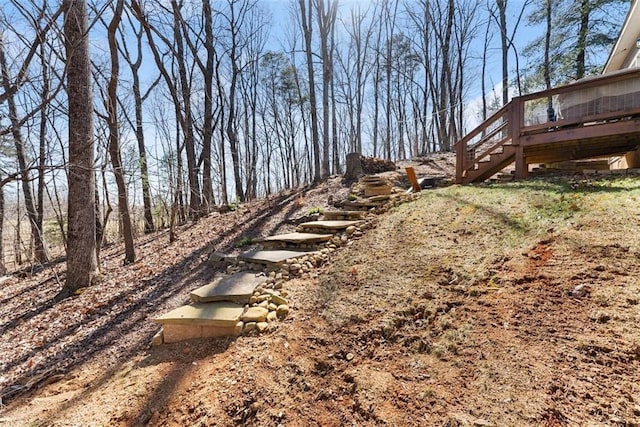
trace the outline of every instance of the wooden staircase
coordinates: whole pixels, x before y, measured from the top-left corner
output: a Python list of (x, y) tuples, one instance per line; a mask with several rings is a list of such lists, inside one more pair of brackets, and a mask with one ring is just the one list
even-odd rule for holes
[(515, 98), (491, 116), (456, 144), (456, 182), (462, 184), (484, 181), (515, 162), (516, 178), (525, 178), (528, 174), (529, 164), (568, 161), (609, 156), (622, 155), (640, 148), (640, 68), (635, 68), (584, 80), (560, 87)]

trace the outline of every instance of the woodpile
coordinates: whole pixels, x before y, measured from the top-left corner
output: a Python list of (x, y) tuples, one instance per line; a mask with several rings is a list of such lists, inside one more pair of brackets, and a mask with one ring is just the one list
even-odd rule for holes
[(369, 157), (361, 156), (361, 163), (363, 172), (368, 175), (380, 173), (390, 171), (395, 171), (397, 168), (394, 162), (374, 157)]

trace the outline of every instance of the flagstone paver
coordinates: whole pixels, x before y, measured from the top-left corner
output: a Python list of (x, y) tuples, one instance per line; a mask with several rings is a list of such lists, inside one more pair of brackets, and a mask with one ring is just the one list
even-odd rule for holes
[(242, 304), (247, 303), (257, 286), (265, 282), (267, 278), (263, 275), (257, 275), (252, 272), (240, 272), (229, 276), (220, 276), (216, 278), (210, 283), (192, 291), (190, 295), (192, 301), (197, 302), (230, 301)]

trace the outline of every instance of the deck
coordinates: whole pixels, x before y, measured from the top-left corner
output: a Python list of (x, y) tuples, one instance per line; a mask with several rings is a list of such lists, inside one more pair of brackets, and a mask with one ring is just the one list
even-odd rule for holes
[(600, 76), (589, 78), (567, 85), (515, 98), (485, 121), (456, 144), (457, 163), (456, 168), (456, 182), (460, 184), (483, 181), (511, 164), (515, 163), (516, 177), (523, 178), (528, 174), (529, 164), (548, 163), (608, 156), (623, 155), (640, 147), (640, 67)]

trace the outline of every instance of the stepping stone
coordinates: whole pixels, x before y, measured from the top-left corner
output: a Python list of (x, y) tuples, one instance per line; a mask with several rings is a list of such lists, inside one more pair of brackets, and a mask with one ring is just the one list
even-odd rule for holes
[(258, 285), (262, 284), (266, 281), (266, 277), (262, 276), (258, 276), (254, 273), (248, 272), (241, 272), (228, 276), (220, 276), (216, 278), (210, 283), (199, 288), (191, 292), (190, 296), (192, 301), (196, 302), (231, 301), (240, 304), (247, 303)]
[(368, 197), (368, 200), (371, 202), (384, 202), (391, 199), (391, 195), (390, 194), (386, 194), (384, 195), (379, 195)]
[(177, 308), (153, 320), (163, 325), (163, 343), (172, 343), (190, 339), (235, 336), (241, 335), (243, 325), (240, 319), (245, 307), (229, 302), (215, 302), (202, 304), (191, 304)]
[(370, 184), (375, 183), (382, 183), (386, 184), (387, 180), (384, 178), (377, 175), (366, 175), (361, 178), (361, 182)]
[(315, 230), (320, 230), (332, 232), (335, 231), (343, 230), (350, 226), (355, 226), (360, 224), (364, 221), (356, 220), (332, 220), (330, 221), (314, 221), (300, 224), (300, 228), (301, 227), (306, 230), (312, 229)]
[(384, 203), (380, 201), (362, 200), (358, 200), (354, 201), (344, 201), (343, 206), (348, 208), (365, 209), (382, 206)]
[(235, 327), (241, 317), (244, 310), (243, 306), (231, 302), (223, 301), (224, 302), (200, 303), (194, 303), (179, 307), (164, 314), (153, 320), (156, 322), (165, 325), (198, 325), (202, 326)]
[(239, 336), (242, 332), (243, 326), (243, 322), (238, 322), (235, 326), (231, 327), (210, 326), (206, 325), (176, 324), (164, 324), (162, 328), (162, 342), (167, 343), (168, 344), (193, 339), (206, 338), (213, 338), (232, 337)]
[(250, 263), (260, 264), (269, 267), (279, 267), (288, 259), (302, 257), (302, 256), (316, 253), (318, 251), (304, 251), (282, 250), (252, 250), (239, 255), (237, 259)]
[(376, 196), (383, 195), (390, 195), (392, 190), (392, 187), (388, 185), (380, 185), (378, 186), (365, 186), (364, 190), (365, 196), (366, 197)]
[(304, 243), (312, 244), (324, 242), (330, 240), (332, 236), (327, 236), (326, 234), (306, 233), (299, 233), (295, 232), (286, 234), (271, 236), (261, 239), (255, 241), (259, 243), (268, 242), (280, 242), (298, 244), (306, 244)]
[(353, 219), (363, 219), (367, 216), (365, 211), (325, 211), (323, 214), (325, 220), (332, 220)]

